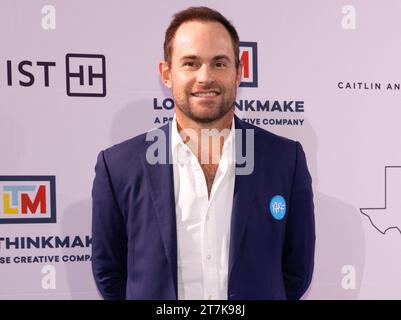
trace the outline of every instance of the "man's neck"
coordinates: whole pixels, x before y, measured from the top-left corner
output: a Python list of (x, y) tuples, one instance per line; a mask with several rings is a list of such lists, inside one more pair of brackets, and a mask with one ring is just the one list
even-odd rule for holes
[(221, 118), (214, 121), (205, 123), (201, 122), (198, 122), (187, 117), (180, 112), (176, 112), (176, 117), (178, 133), (185, 129), (190, 129), (195, 131), (199, 137), (202, 129), (209, 130), (216, 129), (220, 132), (224, 129), (230, 129), (231, 127), (234, 116), (234, 112), (235, 111), (231, 110)]
[(205, 176), (209, 197), (210, 197), (212, 186), (223, 151), (223, 147), (232, 127), (234, 115), (233, 111), (231, 111), (221, 119), (220, 119), (211, 123), (198, 123), (185, 117), (183, 122), (181, 117), (176, 113), (177, 129), (182, 139), (196, 156)]
[(177, 129), (183, 140), (187, 145), (197, 156), (200, 164), (218, 164), (221, 156), (224, 143), (228, 136), (231, 128), (234, 116), (233, 110), (231, 110), (223, 117), (213, 122), (203, 123), (192, 120), (178, 112), (176, 114)]

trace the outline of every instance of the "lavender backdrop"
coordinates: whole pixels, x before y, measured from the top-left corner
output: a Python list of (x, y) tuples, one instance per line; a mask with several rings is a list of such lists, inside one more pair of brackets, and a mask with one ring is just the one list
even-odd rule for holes
[[(398, 255), (401, 243), (400, 225), (401, 221), (401, 150), (400, 146), (401, 90), (401, 43), (399, 39), (401, 4), (398, 0), (374, 1), (321, 1), (317, 0), (295, 1), (146, 1), (139, 4), (135, 1), (27, 1), (2, 0), (0, 4), (0, 245), (0, 299), (99, 299), (90, 268), (90, 246), (85, 238), (90, 235), (91, 209), (90, 195), (96, 157), (100, 150), (159, 125), (171, 115), (168, 95), (158, 78), (157, 64), (161, 58), (164, 32), (174, 12), (192, 5), (207, 5), (219, 10), (235, 24), (243, 42), (255, 43), (248, 60), (252, 77), (258, 76), (257, 86), (240, 88), (237, 101), (243, 110), (237, 110), (238, 115), (271, 131), (300, 141), (304, 146), (314, 181), (316, 211), (317, 241), (314, 279), (305, 299), (401, 299), (401, 259)], [(55, 176), (55, 202), (57, 223), (10, 223), (6, 210), (15, 204), (7, 202), (5, 185), (11, 185), (10, 177), (26, 177), (25, 185), (33, 184), (28, 176)], [(38, 238), (40, 243), (27, 249), (27, 241)], [(81, 64), (83, 84), (72, 74), (78, 72)], [(266, 106), (268, 101), (271, 111), (257, 111), (257, 106)], [(96, 76), (90, 86), (89, 65)], [(254, 51), (258, 57), (251, 60)]]

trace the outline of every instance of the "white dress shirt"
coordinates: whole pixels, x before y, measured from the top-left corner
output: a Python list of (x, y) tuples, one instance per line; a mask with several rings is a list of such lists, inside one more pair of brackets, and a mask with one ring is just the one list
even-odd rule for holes
[(205, 176), (196, 156), (182, 140), (177, 128), (176, 116), (172, 122), (172, 132), (171, 139), (173, 162), (175, 202), (176, 208), (178, 284), (178, 300), (184, 300), (227, 299), (228, 258), (229, 254), (230, 230), (235, 177), (235, 129), (233, 120), (230, 132), (224, 143), (222, 154), (209, 196)]

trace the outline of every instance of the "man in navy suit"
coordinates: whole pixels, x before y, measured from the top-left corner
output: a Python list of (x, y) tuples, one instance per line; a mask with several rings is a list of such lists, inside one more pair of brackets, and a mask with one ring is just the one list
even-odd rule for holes
[(175, 104), (175, 114), (172, 123), (114, 146), (99, 153), (93, 189), (92, 261), (93, 273), (100, 293), (106, 299), (300, 299), (309, 286), (313, 274), (315, 238), (314, 211), (312, 187), (304, 153), (300, 143), (283, 138), (241, 121), (234, 114), (234, 102), (241, 77), (242, 68), (239, 58), (239, 39), (236, 30), (226, 18), (216, 11), (205, 7), (197, 7), (178, 12), (165, 33), (164, 60), (158, 65), (162, 81), (172, 92)]

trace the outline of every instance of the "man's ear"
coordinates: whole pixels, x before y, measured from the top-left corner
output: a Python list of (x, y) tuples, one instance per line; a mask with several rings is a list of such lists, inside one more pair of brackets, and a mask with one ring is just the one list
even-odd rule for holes
[(167, 61), (160, 61), (159, 66), (159, 71), (160, 77), (162, 81), (166, 86), (166, 87), (171, 88), (171, 76), (170, 67)]
[(240, 60), (239, 65), (237, 71), (236, 83), (237, 87), (239, 86), (242, 78), (243, 65), (241, 61)]

